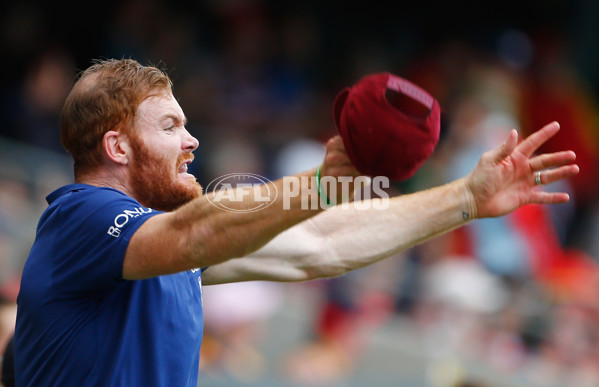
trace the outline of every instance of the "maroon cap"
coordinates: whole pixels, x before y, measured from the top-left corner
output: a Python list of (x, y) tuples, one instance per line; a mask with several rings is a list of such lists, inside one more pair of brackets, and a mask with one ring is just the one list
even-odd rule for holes
[(361, 173), (372, 176), (386, 176), (393, 180), (405, 180), (412, 176), (417, 170), (432, 154), (439, 140), (440, 124), (440, 108), (438, 102), (423, 89), (409, 81), (395, 75), (385, 72), (365, 76), (354, 85), (344, 89), (338, 94), (334, 102), (333, 112), (336, 126), (342, 138), (349, 158)]

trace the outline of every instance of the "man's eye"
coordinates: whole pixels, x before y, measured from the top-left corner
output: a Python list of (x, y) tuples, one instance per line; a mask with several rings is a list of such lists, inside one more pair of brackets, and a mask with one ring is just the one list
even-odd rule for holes
[(170, 126), (164, 129), (166, 131), (173, 131), (175, 127), (173, 124), (172, 126)]

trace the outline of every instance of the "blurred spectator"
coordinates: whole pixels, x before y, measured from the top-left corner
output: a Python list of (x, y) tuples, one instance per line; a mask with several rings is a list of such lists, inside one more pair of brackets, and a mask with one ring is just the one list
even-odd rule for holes
[(599, 193), (599, 104), (596, 94), (574, 69), (568, 59), (563, 40), (559, 37), (543, 35), (538, 41), (538, 54), (527, 79), (522, 109), (524, 113), (525, 127), (530, 128), (547, 120), (557, 120), (561, 125), (562, 129), (558, 135), (546, 143), (539, 151), (546, 152), (565, 146), (577, 153), (577, 162), (581, 169), (580, 175), (571, 179), (575, 208), (574, 216), (569, 219), (558, 219), (565, 228), (561, 239), (566, 245), (580, 248), (591, 254), (592, 238), (583, 231), (596, 224), (596, 219), (592, 218)]
[(213, 374), (224, 373), (239, 381), (247, 383), (257, 382), (268, 370), (269, 366), (264, 356), (258, 349), (258, 345), (265, 335), (265, 322), (280, 308), (282, 300), (281, 291), (279, 284), (260, 281), (211, 286), (204, 289), (204, 313), (205, 317), (204, 338), (201, 351), (200, 370)]
[(11, 94), (2, 96), (3, 100), (3, 115), (5, 119), (2, 133), (8, 137), (61, 153), (66, 153), (60, 144), (59, 127), (59, 118), (62, 105), (71, 86), (75, 73), (74, 62), (69, 53), (62, 49), (49, 47), (38, 55), (28, 66), (22, 85)]

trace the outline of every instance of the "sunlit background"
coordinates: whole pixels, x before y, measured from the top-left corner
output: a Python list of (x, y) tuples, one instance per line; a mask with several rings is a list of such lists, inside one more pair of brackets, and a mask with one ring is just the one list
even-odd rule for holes
[(6, 5), (0, 15), (0, 44), (2, 55), (0, 142), (0, 352), (14, 330), (15, 304), (21, 270), (33, 240), (37, 220), (46, 206), (45, 195), (72, 180), (71, 161), (59, 143), (59, 111), (77, 72), (86, 68), (94, 58), (130, 58), (165, 68), (175, 83), (174, 91), (189, 120), (188, 130), (201, 142), (192, 169), (203, 185), (222, 174), (248, 172), (274, 179), (319, 165), (326, 140), (336, 133), (331, 112), (335, 93), (367, 74), (387, 70), (421, 85), (439, 100), (443, 111), (441, 140), (434, 154), (411, 180), (394, 184), (390, 191), (398, 195), (438, 185), (467, 174), (483, 152), (502, 142), (511, 127), (524, 136), (555, 119), (563, 128), (542, 150), (572, 149), (577, 152), (580, 176), (545, 189), (570, 192), (571, 203), (553, 206), (527, 206), (503, 218), (478, 221), (388, 260), (337, 279), (298, 284), (251, 283), (206, 287), (204, 297), (206, 321), (199, 386), (599, 386), (599, 276), (595, 265), (599, 256), (599, 100), (599, 2), (592, 0), (564, 1), (552, 0), (485, 2), (363, 2), (218, 0), (189, 2), (128, 0), (95, 2), (18, 1)]

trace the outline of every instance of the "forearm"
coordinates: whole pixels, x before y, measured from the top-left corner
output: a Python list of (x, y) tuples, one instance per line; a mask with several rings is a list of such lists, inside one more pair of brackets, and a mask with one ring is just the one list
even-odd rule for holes
[[(358, 209), (351, 203), (345, 206), (337, 206), (297, 225), (279, 235), (263, 248), (246, 257), (232, 260), (209, 268), (204, 274), (204, 283), (211, 284), (253, 280), (298, 281), (337, 276), (373, 263), (467, 223), (477, 215), (470, 192), (466, 188), (463, 179), (449, 184), (409, 195), (404, 195), (388, 199), (388, 203), (371, 201), (368, 209)], [(387, 209), (375, 209), (374, 204), (387, 205)]]
[(386, 199), (372, 199), (375, 200), (389, 200), (388, 208), (384, 210), (371, 209), (363, 210), (354, 208), (344, 209), (342, 207), (334, 208), (314, 218), (304, 222), (314, 235), (322, 235), (322, 248), (319, 252), (320, 257), (313, 255), (306, 256), (303, 265), (309, 271), (309, 278), (336, 276), (366, 266), (461, 226), (476, 217), (476, 210), (472, 196), (462, 178), (449, 184), (412, 194)]

